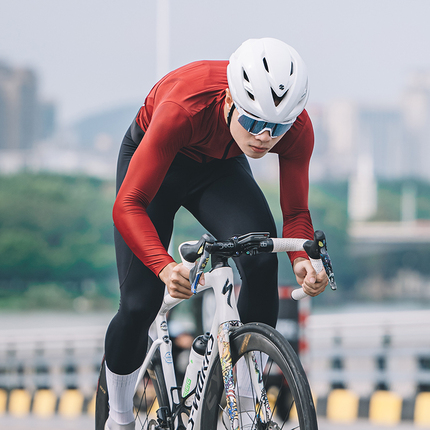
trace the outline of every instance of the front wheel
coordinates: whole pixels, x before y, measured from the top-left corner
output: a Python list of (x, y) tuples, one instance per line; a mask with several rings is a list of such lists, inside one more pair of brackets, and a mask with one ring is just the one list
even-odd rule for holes
[[(250, 323), (237, 328), (231, 333), (230, 338), (234, 380), (239, 416), (239, 428), (245, 430), (293, 429), (314, 430), (318, 429), (315, 409), (308, 381), (302, 366), (296, 354), (290, 344), (275, 330), (271, 327), (261, 323)], [(227, 410), (219, 356), (217, 356), (208, 376), (208, 384), (205, 391), (201, 417), (201, 429), (231, 429)], [(254, 370), (246, 363), (245, 358), (252, 355), (257, 361), (260, 369), (264, 369), (262, 380), (270, 407), (263, 413), (264, 408), (255, 390), (249, 382), (251, 377), (245, 374), (243, 368), (250, 375)]]

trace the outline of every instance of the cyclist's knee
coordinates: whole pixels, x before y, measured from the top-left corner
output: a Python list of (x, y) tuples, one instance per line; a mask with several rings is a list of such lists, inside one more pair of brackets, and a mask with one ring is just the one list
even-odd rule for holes
[(148, 328), (154, 320), (157, 314), (159, 307), (161, 303), (155, 303), (155, 300), (151, 300), (147, 299), (145, 300), (137, 298), (131, 298), (126, 300), (122, 299), (120, 307), (118, 313), (127, 324), (144, 328)]

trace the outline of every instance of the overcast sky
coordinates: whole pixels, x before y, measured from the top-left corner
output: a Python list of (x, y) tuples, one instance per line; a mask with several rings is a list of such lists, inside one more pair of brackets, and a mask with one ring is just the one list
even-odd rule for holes
[[(430, 70), (430, 0), (424, 0), (219, 0), (170, 0), (170, 49), (169, 68), (175, 68), (197, 59), (227, 59), (243, 40), (253, 37), (275, 37), (281, 39), (295, 47), (308, 65), (311, 89), (310, 103), (323, 104), (339, 98), (372, 103), (395, 103), (399, 100), (410, 73), (416, 70)], [(156, 80), (156, 0), (2, 0), (0, 6), (0, 60), (15, 66), (26, 66), (36, 69), (40, 85), (40, 96), (57, 102), (61, 123), (68, 123), (91, 113), (130, 103), (140, 104)]]

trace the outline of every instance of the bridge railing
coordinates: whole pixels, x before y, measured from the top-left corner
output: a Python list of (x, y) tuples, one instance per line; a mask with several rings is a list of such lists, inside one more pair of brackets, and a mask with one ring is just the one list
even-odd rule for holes
[(309, 379), (316, 395), (326, 395), (334, 388), (346, 388), (361, 396), (368, 396), (377, 390), (386, 390), (393, 391), (403, 397), (410, 397), (421, 391), (430, 391), (430, 310), (375, 312), (370, 311), (365, 313), (345, 313), (325, 315), (314, 314), (308, 319), (307, 336), (310, 348), (308, 370)]
[(106, 326), (93, 326), (91, 327), (61, 327), (0, 330), (0, 388), (7, 390), (22, 388), (32, 391), (43, 388), (48, 388), (60, 393), (66, 389), (76, 388), (88, 395), (94, 392), (103, 353), (103, 343)]

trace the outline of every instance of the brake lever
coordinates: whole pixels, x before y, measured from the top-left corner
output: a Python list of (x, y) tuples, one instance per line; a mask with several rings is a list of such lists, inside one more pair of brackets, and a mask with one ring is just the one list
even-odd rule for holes
[(206, 244), (211, 242), (205, 242), (199, 251), (199, 255), (201, 253), (199, 262), (190, 271), (190, 275), (189, 279), (191, 284), (191, 290), (193, 294), (197, 294), (197, 288), (201, 277), (208, 263), (210, 255), (206, 247)]
[(337, 285), (336, 283), (334, 274), (330, 257), (327, 251), (326, 244), (325, 240), (324, 239), (323, 245), (320, 249), (320, 256), (322, 261), (329, 280), (329, 284), (332, 290), (336, 290), (337, 289)]
[(311, 258), (317, 259), (321, 259), (326, 273), (328, 277), (331, 290), (336, 290), (337, 288), (331, 260), (327, 250), (327, 244), (326, 240), (325, 235), (321, 230), (317, 230), (314, 234), (314, 241), (307, 241), (303, 246), (306, 251)]

